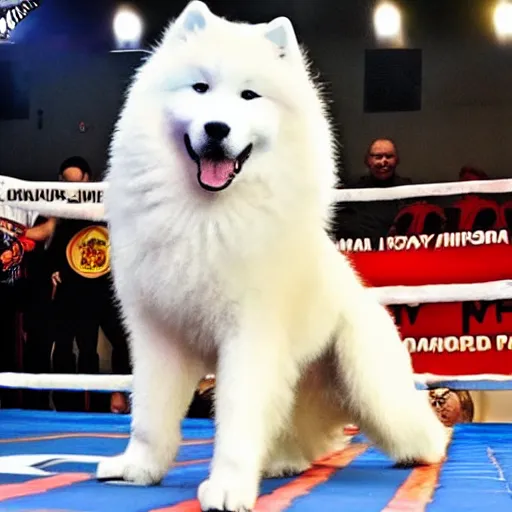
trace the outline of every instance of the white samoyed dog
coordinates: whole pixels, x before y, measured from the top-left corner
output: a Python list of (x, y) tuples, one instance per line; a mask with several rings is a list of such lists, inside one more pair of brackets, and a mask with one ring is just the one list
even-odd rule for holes
[(427, 395), (416, 390), (410, 358), (388, 311), (375, 300), (326, 234), (335, 179), (334, 142), (324, 106), (289, 19), (279, 18), (262, 25), (234, 23), (213, 15), (203, 2), (192, 1), (166, 31), (159, 45), (135, 76), (115, 130), (111, 147), (106, 208), (110, 224), (113, 276), (130, 339), (134, 369), (132, 435), (124, 454), (100, 462), (97, 474), (100, 479), (122, 479), (144, 485), (159, 483), (167, 472), (180, 446), (180, 422), (186, 413), (199, 380), (208, 373), (216, 373), (216, 437), (209, 478), (199, 486), (198, 497), (203, 510), (245, 511), (254, 508), (261, 478), (305, 471), (315, 459), (339, 448), (343, 425), (355, 421), (378, 446), (399, 462), (437, 463), (444, 458), (449, 436), (428, 403)]

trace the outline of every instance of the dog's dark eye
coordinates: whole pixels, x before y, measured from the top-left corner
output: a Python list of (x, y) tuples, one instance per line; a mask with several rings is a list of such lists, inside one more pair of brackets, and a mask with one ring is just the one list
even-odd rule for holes
[(205, 93), (207, 92), (209, 88), (208, 84), (204, 83), (196, 83), (192, 86), (195, 91), (201, 94)]
[(257, 93), (251, 90), (244, 90), (243, 92), (242, 90), (241, 97), (245, 100), (251, 100), (261, 97)]

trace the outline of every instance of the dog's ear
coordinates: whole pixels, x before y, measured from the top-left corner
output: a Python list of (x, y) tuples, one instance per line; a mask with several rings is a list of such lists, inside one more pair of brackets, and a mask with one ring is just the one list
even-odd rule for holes
[(175, 21), (170, 26), (166, 35), (166, 38), (170, 37), (171, 38), (186, 39), (188, 34), (204, 29), (209, 21), (214, 16), (207, 6), (204, 2), (197, 0), (192, 0), (185, 8)]
[(178, 22), (183, 32), (192, 32), (198, 30), (204, 29), (207, 23), (208, 18), (212, 17), (212, 13), (204, 2), (198, 0), (194, 0), (188, 4), (180, 16)]
[(285, 58), (293, 58), (299, 55), (300, 57), (300, 50), (298, 41), (291, 21), (285, 17), (280, 17), (275, 19), (266, 25), (264, 33), (265, 37), (277, 46), (280, 52), (280, 57)]

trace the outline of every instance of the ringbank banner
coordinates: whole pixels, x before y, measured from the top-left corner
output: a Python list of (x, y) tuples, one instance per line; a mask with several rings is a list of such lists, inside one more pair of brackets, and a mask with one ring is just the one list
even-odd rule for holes
[[(367, 285), (373, 287), (406, 285), (415, 286), (438, 284), (467, 284), (512, 279), (512, 194), (469, 194), (462, 196), (428, 197), (411, 200), (377, 201), (336, 205), (335, 240), (340, 251), (347, 255)], [(512, 374), (512, 296), (510, 301), (443, 303), (389, 306), (411, 355), (415, 372), (448, 375)]]
[(105, 215), (104, 208), (104, 193), (107, 187), (105, 182), (94, 183), (44, 182), (34, 181), (27, 181), (4, 176), (0, 176), (0, 210), (4, 204), (8, 207), (37, 212), (42, 216), (49, 217), (95, 220), (104, 220)]
[(49, 182), (29, 182), (5, 178), (0, 178), (0, 202), (4, 202), (12, 204), (23, 203), (44, 203), (59, 202), (85, 204), (102, 204), (103, 200), (104, 190), (96, 184), (84, 184), (68, 183), (64, 184)]

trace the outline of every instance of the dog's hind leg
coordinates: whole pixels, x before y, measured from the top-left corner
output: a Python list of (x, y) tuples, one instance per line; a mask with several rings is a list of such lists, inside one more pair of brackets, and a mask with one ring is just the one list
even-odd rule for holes
[(346, 394), (345, 401), (353, 418), (365, 433), (396, 461), (406, 463), (438, 463), (445, 457), (449, 434), (429, 405), (426, 393), (416, 390), (410, 356), (400, 338), (392, 317), (385, 308), (379, 305), (366, 289), (355, 282), (345, 282), (345, 295), (341, 297), (341, 306), (338, 325), (335, 334), (335, 348), (342, 391)]
[(341, 396), (337, 387), (337, 371), (336, 358), (333, 350), (329, 349), (322, 357), (308, 366), (297, 387), (296, 397), (290, 421), (286, 424), (278, 439), (274, 443), (274, 447), (268, 457), (264, 469), (263, 477), (277, 477), (300, 473), (309, 468), (313, 462), (333, 452), (341, 450), (346, 447), (350, 438), (344, 434), (344, 426), (349, 423), (349, 419), (344, 408), (340, 406)]
[(128, 325), (131, 329), (131, 341), (132, 359), (134, 363), (133, 374), (133, 396), (131, 437), (126, 450), (123, 454), (102, 461), (98, 466), (97, 477), (101, 480), (121, 479), (143, 485), (157, 484), (163, 479), (175, 457), (180, 444), (181, 436), (180, 425), (189, 405), (198, 382), (205, 373), (204, 365), (188, 351), (179, 341), (168, 336), (147, 318), (137, 312), (136, 318), (128, 316)]
[(278, 478), (296, 475), (308, 469), (311, 465), (311, 461), (306, 458), (292, 425), (289, 425), (286, 430), (275, 440), (272, 448), (267, 457), (263, 466), (262, 475), (263, 478)]

